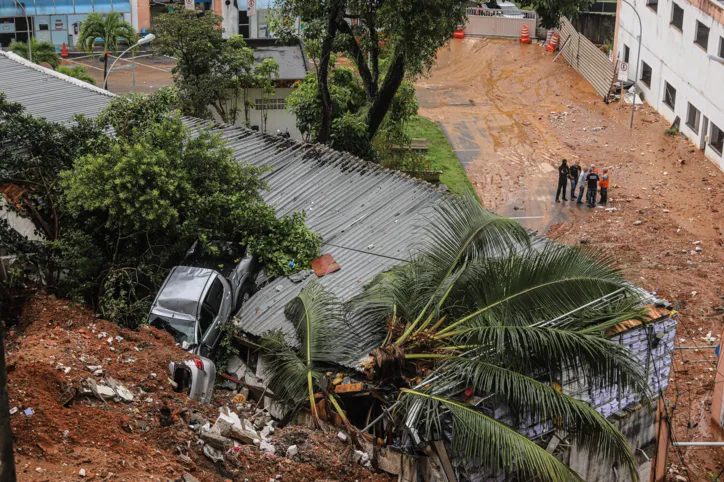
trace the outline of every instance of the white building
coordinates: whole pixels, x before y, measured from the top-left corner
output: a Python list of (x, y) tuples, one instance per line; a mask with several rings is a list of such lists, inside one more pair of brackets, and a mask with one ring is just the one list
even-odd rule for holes
[(641, 18), (642, 28), (641, 59), (637, 58), (639, 23), (636, 15), (631, 6), (620, 1), (617, 28), (617, 50), (620, 60), (630, 62), (630, 78), (636, 80), (646, 102), (655, 108), (663, 117), (672, 123), (678, 116), (680, 120), (679, 130), (704, 152), (706, 156), (724, 169), (724, 60), (720, 60), (724, 55), (724, 0), (667, 0), (630, 0)]

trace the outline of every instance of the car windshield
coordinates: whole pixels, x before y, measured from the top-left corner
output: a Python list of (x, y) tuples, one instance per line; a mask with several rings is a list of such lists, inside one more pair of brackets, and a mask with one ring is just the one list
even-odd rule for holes
[(171, 333), (176, 343), (182, 344), (185, 342), (190, 345), (192, 345), (196, 343), (194, 333), (196, 322), (193, 320), (176, 319), (157, 316), (151, 321), (151, 325), (169, 332)]

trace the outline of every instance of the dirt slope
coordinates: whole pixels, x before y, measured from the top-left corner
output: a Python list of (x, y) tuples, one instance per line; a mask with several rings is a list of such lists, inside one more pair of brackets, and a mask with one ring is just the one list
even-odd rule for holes
[[(7, 336), (10, 406), (20, 409), (12, 417), (19, 481), (80, 480), (79, 471), (86, 470), (85, 480), (175, 480), (187, 472), (203, 481), (245, 480), (267, 482), (271, 479), (294, 481), (338, 480), (343, 481), (380, 481), (389, 479), (350, 462), (352, 450), (338, 441), (335, 434), (294, 427), (277, 430), (272, 438), (279, 454), (285, 454), (287, 446), (297, 444), (300, 452), (294, 461), (281, 456), (263, 456), (255, 446), (245, 446), (216, 466), (204, 456), (194, 433), (188, 426), (189, 417), (202, 417), (213, 422), (218, 415), (218, 406), (230, 406), (231, 391), (217, 390), (214, 404), (205, 406), (189, 400), (187, 396), (173, 392), (167, 376), (168, 361), (186, 359), (187, 354), (177, 347), (167, 333), (146, 327), (134, 332), (97, 318), (93, 313), (68, 302), (39, 295), (29, 302), (18, 326)], [(104, 400), (74, 392), (87, 377), (99, 382), (113, 377), (134, 394), (131, 402)], [(92, 374), (88, 366), (102, 366), (103, 373)], [(28, 407), (35, 412), (29, 417), (23, 413)]]

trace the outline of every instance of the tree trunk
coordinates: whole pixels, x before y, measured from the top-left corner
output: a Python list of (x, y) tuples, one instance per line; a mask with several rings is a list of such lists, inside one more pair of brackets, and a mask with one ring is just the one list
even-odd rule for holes
[(16, 482), (16, 477), (9, 409), (9, 398), (7, 384), (7, 378), (5, 358), (4, 333), (5, 329), (3, 322), (0, 320), (0, 481), (7, 482)]
[(377, 81), (373, 77), (372, 73), (370, 72), (365, 54), (360, 47), (349, 24), (342, 18), (338, 23), (339, 32), (350, 35), (351, 39), (350, 53), (356, 65), (366, 91), (367, 97), (369, 102), (373, 102), (377, 95), (378, 91)]
[(338, 7), (335, 5), (331, 7), (329, 14), (327, 32), (322, 44), (322, 49), (318, 74), (318, 82), (322, 104), (322, 118), (319, 135), (316, 142), (325, 143), (329, 141), (331, 137), (332, 111), (332, 103), (328, 83), (330, 59), (332, 52), (333, 44), (337, 31), (337, 27)]
[(108, 91), (107, 84), (107, 76), (108, 58), (109, 54), (108, 52), (104, 52), (104, 72), (103, 77), (104, 81), (103, 84), (103, 88)]
[(379, 93), (368, 114), (368, 130), (369, 140), (373, 139), (391, 105), (393, 99), (404, 78), (405, 70), (405, 64), (403, 56), (400, 54), (395, 58), (386, 75)]

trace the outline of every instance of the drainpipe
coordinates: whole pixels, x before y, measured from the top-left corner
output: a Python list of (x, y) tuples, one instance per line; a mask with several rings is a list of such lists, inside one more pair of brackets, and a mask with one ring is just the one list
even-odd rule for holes
[[(642, 22), (639, 14), (633, 4), (626, 0), (621, 0), (621, 2), (625, 3), (631, 7), (636, 15), (639, 22), (639, 32), (638, 43), (637, 62), (636, 77), (638, 77), (638, 67), (641, 63), (640, 55), (642, 42)], [(630, 130), (633, 126), (634, 115), (635, 109), (635, 100), (636, 80), (634, 80), (634, 93), (632, 99), (632, 107), (630, 123)], [(618, 25), (618, 18), (617, 20), (617, 27)]]

